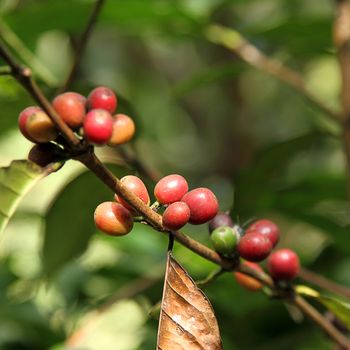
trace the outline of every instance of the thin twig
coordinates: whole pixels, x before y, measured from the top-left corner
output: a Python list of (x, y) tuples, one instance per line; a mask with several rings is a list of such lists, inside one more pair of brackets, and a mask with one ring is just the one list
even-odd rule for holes
[(327, 116), (333, 120), (339, 122), (339, 113), (328, 106), (320, 99), (311, 92), (305, 85), (304, 79), (299, 73), (284, 65), (280, 62), (274, 59), (268, 57), (248, 41), (237, 31), (220, 25), (213, 25), (208, 26), (206, 33), (207, 38), (212, 42), (223, 46), (235, 53), (240, 59), (259, 70), (274, 77), (292, 87), (296, 90), (310, 102), (319, 109)]
[(307, 269), (303, 268), (302, 268), (299, 273), (299, 277), (323, 289), (343, 296), (347, 298), (350, 298), (350, 289), (333, 281), (332, 281), (327, 278)]
[(73, 81), (75, 77), (83, 54), (92, 31), (105, 0), (96, 0), (90, 16), (85, 28), (77, 44), (72, 64), (69, 73), (65, 82), (59, 92), (62, 92), (67, 90)]
[(225, 272), (227, 272), (222, 268), (218, 268), (220, 269), (215, 270), (212, 272), (205, 278), (201, 280), (196, 281), (196, 285), (201, 288), (205, 287), (215, 280), (221, 275)]

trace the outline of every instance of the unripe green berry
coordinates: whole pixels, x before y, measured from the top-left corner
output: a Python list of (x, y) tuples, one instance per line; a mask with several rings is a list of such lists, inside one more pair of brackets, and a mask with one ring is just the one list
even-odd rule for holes
[(228, 226), (223, 226), (217, 228), (212, 232), (210, 237), (215, 250), (221, 255), (225, 257), (233, 257), (238, 241), (238, 236), (235, 230)]

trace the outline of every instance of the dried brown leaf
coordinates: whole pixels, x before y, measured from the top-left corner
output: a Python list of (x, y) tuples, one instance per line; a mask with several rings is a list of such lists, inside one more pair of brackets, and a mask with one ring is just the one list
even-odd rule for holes
[(209, 301), (202, 291), (198, 288), (194, 282), (184, 269), (177, 263), (170, 252), (168, 252), (167, 265), (165, 277), (158, 333), (157, 350), (222, 350), (222, 344), (218, 324), (212, 307)]

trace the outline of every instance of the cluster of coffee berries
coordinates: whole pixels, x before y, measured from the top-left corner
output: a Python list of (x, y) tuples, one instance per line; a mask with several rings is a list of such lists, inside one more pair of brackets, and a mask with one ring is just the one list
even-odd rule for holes
[[(157, 182), (154, 189), (154, 194), (157, 204), (153, 206), (154, 210), (164, 209), (162, 217), (162, 222), (165, 228), (174, 231), (179, 229), (188, 223), (196, 225), (205, 223), (214, 218), (218, 211), (218, 202), (213, 192), (207, 188), (198, 188), (188, 191), (188, 184), (186, 180), (183, 176), (177, 174), (173, 174), (164, 177)], [(134, 213), (132, 208), (124, 199), (115, 194), (115, 202), (104, 202), (97, 207), (94, 217), (96, 226), (103, 232), (112, 235), (123, 235), (131, 231)], [(147, 188), (141, 179), (136, 176), (131, 175), (127, 175), (120, 180), (124, 188), (128, 190), (138, 197), (145, 205), (150, 206), (150, 197)]]
[(179, 229), (188, 223), (195, 225), (203, 224), (211, 220), (217, 214), (219, 205), (216, 197), (212, 191), (207, 188), (201, 187), (188, 191), (188, 184), (185, 178), (180, 175), (174, 174), (163, 177), (160, 181), (158, 181), (154, 189), (154, 195), (159, 204), (165, 207), (165, 208), (162, 218), (163, 224), (167, 229), (175, 231)]
[[(289, 249), (280, 249), (271, 253), (272, 249), (277, 245), (280, 237), (280, 231), (277, 225), (271, 221), (265, 219), (256, 221), (248, 227), (245, 231), (238, 225), (234, 224), (230, 216), (224, 213), (219, 213), (209, 224), (209, 229), (212, 243), (216, 251), (224, 257), (231, 258), (236, 256), (244, 259), (247, 265), (259, 271), (261, 270), (260, 266), (256, 263), (262, 261), (268, 257), (268, 261), (267, 266), (272, 278), (276, 280), (292, 280), (298, 273), (300, 268), (299, 259), (295, 252)], [(253, 279), (236, 272), (235, 276), (238, 282), (251, 290), (257, 290), (260, 284)]]
[[(114, 115), (117, 107), (117, 96), (110, 88), (101, 86), (96, 88), (91, 91), (87, 98), (76, 92), (66, 92), (56, 96), (52, 102), (52, 106), (65, 123), (80, 137), (84, 137), (87, 142), (96, 145), (103, 145), (107, 144), (113, 146), (123, 144), (131, 140), (135, 132), (135, 125), (133, 121), (129, 116), (120, 113)], [(19, 127), (23, 135), (29, 140), (35, 143), (46, 143), (57, 140), (59, 133), (51, 119), (44, 110), (37, 106), (31, 106), (24, 109), (19, 115)]]

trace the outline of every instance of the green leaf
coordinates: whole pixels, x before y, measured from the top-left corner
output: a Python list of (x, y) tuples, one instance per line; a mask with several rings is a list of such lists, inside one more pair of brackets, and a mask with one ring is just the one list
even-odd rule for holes
[[(94, 211), (97, 205), (105, 201), (112, 200), (113, 193), (91, 172), (84, 172), (67, 185), (58, 196), (48, 211), (46, 218), (46, 227), (43, 246), (42, 256), (44, 272), (47, 276), (51, 276), (70, 260), (77, 257), (84, 252), (87, 247), (90, 238), (96, 230), (93, 218)], [(112, 169), (117, 176), (124, 176), (126, 173), (125, 169), (118, 167)]]
[(189, 78), (185, 79), (179, 83), (174, 87), (173, 92), (174, 96), (178, 99), (194, 90), (204, 86), (221, 83), (224, 81), (230, 80), (234, 77), (236, 77), (243, 72), (246, 66), (239, 62), (235, 62), (228, 64), (215, 66), (200, 72), (196, 73)]
[[(349, 254), (350, 250), (348, 242), (348, 237), (350, 226), (346, 220), (348, 216), (347, 202), (345, 200), (345, 182), (341, 179), (334, 178), (330, 177), (319, 177), (319, 179), (325, 179), (324, 182), (310, 179), (305, 180), (282, 191), (278, 191), (271, 199), (270, 204), (271, 208), (287, 217), (310, 224), (322, 230), (329, 236), (340, 251)], [(328, 201), (329, 205), (322, 209), (322, 204), (325, 205)]]
[(132, 0), (127, 1), (119, 0), (107, 2), (102, 10), (100, 18), (101, 23), (105, 23), (114, 26), (122, 27), (131, 32), (138, 33), (142, 30), (158, 29), (163, 34), (180, 35), (199, 32), (201, 26), (201, 22), (206, 19), (189, 12), (182, 6), (176, 2), (162, 2), (160, 7), (159, 1), (155, 0), (144, 1)]
[(313, 298), (316, 300), (334, 314), (337, 318), (343, 322), (346, 327), (350, 329), (350, 304), (340, 299), (333, 297), (334, 296), (323, 295), (317, 291), (309, 287), (302, 285), (298, 285), (300, 286), (296, 286), (296, 292), (301, 295), (311, 298)]
[(304, 152), (315, 145), (319, 146), (325, 139), (328, 135), (318, 131), (314, 131), (304, 135), (288, 140), (276, 143), (264, 149), (256, 155), (255, 160), (252, 164), (239, 174), (235, 180), (235, 201), (233, 210), (242, 214), (249, 215), (256, 214), (257, 209), (265, 209), (271, 205), (271, 192), (275, 190), (273, 184), (281, 180), (281, 174), (285, 171), (287, 166), (300, 152)]
[(300, 17), (294, 16), (290, 16), (290, 17), (280, 23), (280, 24), (264, 30), (254, 29), (248, 29), (250, 35), (261, 37), (260, 38), (270, 45), (272, 44), (280, 48), (287, 49), (293, 56), (309, 56), (328, 51), (332, 45), (331, 41), (332, 35), (332, 23), (329, 16), (321, 17), (316, 17), (304, 16)]
[(0, 168), (0, 199), (1, 197), (0, 206), (0, 233), (4, 230), (9, 220), (15, 211), (20, 201), (27, 192), (42, 178), (57, 169), (57, 165), (46, 167), (48, 168), (42, 168), (26, 160), (15, 160), (7, 167)]
[[(32, 49), (35, 47), (37, 39), (41, 32), (52, 30), (64, 30), (68, 32), (80, 31), (85, 24), (91, 10), (91, 6), (89, 2), (73, 1), (70, 2), (69, 11), (67, 11), (67, 6), (64, 2), (56, 0), (51, 0), (49, 3), (45, 4), (38, 2), (34, 2), (31, 4), (25, 4), (14, 11), (4, 16), (9, 26), (13, 28), (18, 36)], [(39, 16), (41, 18), (45, 18), (45, 21), (38, 21)]]

